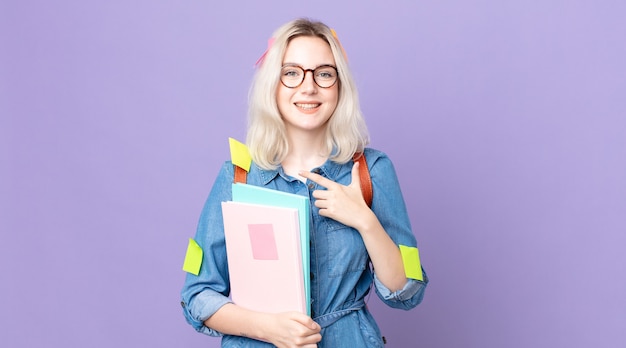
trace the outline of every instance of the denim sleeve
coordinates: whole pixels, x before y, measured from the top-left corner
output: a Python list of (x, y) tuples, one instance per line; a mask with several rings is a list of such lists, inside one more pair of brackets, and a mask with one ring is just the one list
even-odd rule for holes
[[(389, 158), (383, 153), (370, 149), (367, 159), (373, 186), (373, 196), (372, 209), (391, 239), (398, 245), (417, 247), (417, 242), (412, 230), (408, 214), (394, 166)], [(407, 310), (416, 307), (422, 300), (429, 280), (424, 271), (424, 281), (408, 279), (403, 289), (393, 292), (383, 285), (374, 274), (374, 282), (377, 295), (388, 306)]]
[(428, 281), (428, 277), (423, 270), (424, 277), (424, 281), (414, 280), (416, 279), (407, 279), (407, 283), (405, 284), (404, 288), (394, 292), (392, 292), (379, 281), (374, 273), (374, 282), (377, 295), (385, 304), (393, 308), (397, 308), (406, 310), (410, 310), (420, 304), (423, 299), (424, 294)]
[(221, 206), (221, 202), (231, 200), (232, 194), (233, 168), (231, 162), (226, 162), (220, 171), (202, 211), (195, 236), (195, 240), (203, 250), (203, 257), (199, 275), (187, 274), (181, 293), (183, 313), (188, 323), (192, 325), (197, 331), (211, 336), (221, 336), (222, 334), (205, 326), (203, 322), (224, 305), (231, 302), (228, 296), (230, 291)]

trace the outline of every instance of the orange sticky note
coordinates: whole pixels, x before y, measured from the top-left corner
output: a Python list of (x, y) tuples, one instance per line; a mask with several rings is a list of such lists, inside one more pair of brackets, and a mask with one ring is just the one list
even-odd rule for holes
[(201, 247), (190, 237), (187, 250), (183, 266), (183, 270), (189, 273), (193, 274), (197, 276), (199, 273), (202, 262), (203, 256), (203, 251)]
[(406, 277), (418, 280), (423, 281), (423, 277), (419, 255), (419, 250), (415, 247), (410, 247), (403, 245), (399, 245), (400, 250), (404, 266)]
[(229, 138), (229, 142), (231, 155), (231, 159), (232, 163), (247, 171), (249, 171), (251, 164), (252, 160), (250, 154), (246, 145), (238, 141), (233, 138)]

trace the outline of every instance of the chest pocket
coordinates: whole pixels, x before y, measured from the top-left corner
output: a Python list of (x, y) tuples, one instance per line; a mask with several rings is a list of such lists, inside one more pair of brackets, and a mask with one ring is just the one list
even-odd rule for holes
[(325, 219), (326, 231), (325, 235), (329, 258), (328, 263), (328, 267), (329, 277), (339, 277), (350, 272), (361, 272), (366, 269), (368, 262), (368, 254), (359, 232), (352, 228), (331, 219)]

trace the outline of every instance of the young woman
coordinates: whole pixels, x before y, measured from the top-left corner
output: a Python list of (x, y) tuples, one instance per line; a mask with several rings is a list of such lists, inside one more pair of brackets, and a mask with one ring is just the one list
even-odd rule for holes
[[(377, 325), (364, 304), (372, 283), (379, 297), (389, 306), (409, 310), (421, 302), (428, 279), (424, 273), (423, 280), (407, 278), (399, 245), (417, 247), (393, 165), (385, 153), (365, 147), (368, 142), (367, 130), (359, 108), (357, 92), (341, 46), (331, 30), (324, 24), (302, 19), (285, 24), (274, 33), (274, 43), (268, 50), (255, 76), (250, 95), (247, 144), (254, 162), (247, 176), (247, 183), (310, 197), (312, 205), (310, 253), (311, 317), (295, 312), (273, 314), (256, 312), (238, 306), (229, 300), (228, 273), (221, 207), (221, 202), (231, 200), (231, 186), (234, 174), (232, 162), (224, 163), (202, 212), (195, 239), (205, 252), (199, 276), (188, 274), (182, 292), (183, 311), (189, 323), (197, 330), (209, 335), (223, 336), (222, 347), (383, 347), (383, 341)], [(357, 153), (365, 154), (374, 192), (371, 208), (365, 203), (360, 186), (359, 163), (352, 160)]]

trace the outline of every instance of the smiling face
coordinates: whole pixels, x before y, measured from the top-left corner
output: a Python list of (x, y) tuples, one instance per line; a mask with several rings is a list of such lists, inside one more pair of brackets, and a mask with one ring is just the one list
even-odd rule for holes
[[(288, 88), (280, 82), (277, 88), (276, 97), (279, 111), (283, 119), (288, 133), (303, 131), (318, 135), (323, 134), (327, 122), (332, 115), (338, 103), (339, 87), (339, 82), (328, 88), (319, 87), (314, 81), (313, 72), (305, 72), (305, 78), (301, 85), (295, 88)], [(319, 37), (300, 36), (293, 39), (288, 44), (282, 64), (283, 66), (290, 65), (312, 70), (325, 65), (335, 66), (335, 61), (329, 45)]]

